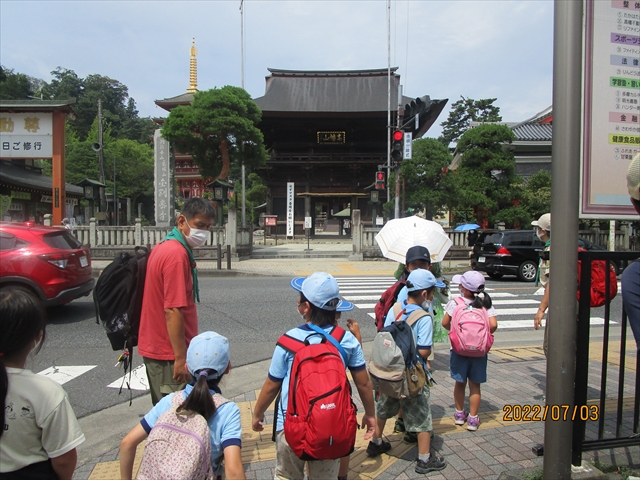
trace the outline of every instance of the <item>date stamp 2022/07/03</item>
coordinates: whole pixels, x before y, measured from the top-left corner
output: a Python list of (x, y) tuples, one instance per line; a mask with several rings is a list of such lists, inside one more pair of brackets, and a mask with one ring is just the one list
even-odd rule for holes
[(508, 404), (503, 407), (503, 421), (545, 421), (549, 418), (554, 421), (578, 420), (585, 421), (597, 421), (599, 418), (599, 405), (535, 405), (537, 404), (529, 405)]

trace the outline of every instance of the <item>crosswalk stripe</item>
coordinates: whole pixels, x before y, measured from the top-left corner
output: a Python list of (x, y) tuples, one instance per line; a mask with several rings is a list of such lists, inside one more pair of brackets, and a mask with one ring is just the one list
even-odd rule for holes
[(145, 391), (149, 389), (149, 383), (147, 378), (145, 365), (140, 365), (131, 371), (131, 380), (129, 380), (129, 374), (119, 378), (107, 386), (109, 388), (119, 388), (123, 385), (123, 388), (127, 388), (127, 382), (129, 382), (129, 385), (132, 390), (140, 390)]
[(377, 300), (381, 299), (379, 294), (377, 295), (343, 295), (344, 299), (349, 301), (364, 300)]
[(496, 309), (497, 316), (499, 321), (501, 315), (535, 315), (538, 309), (539, 308), (516, 308), (512, 309)]
[(539, 301), (535, 299), (511, 299), (507, 300), (498, 300), (492, 301), (492, 306), (499, 305), (507, 305), (530, 304), (539, 304)]
[[(498, 318), (498, 333), (500, 329), (512, 329), (529, 328), (533, 329), (533, 321), (523, 320), (513, 320), (501, 321)], [(595, 326), (604, 324), (604, 319), (599, 317), (594, 317), (590, 319), (590, 325), (595, 325)], [(610, 324), (616, 324), (619, 322), (610, 321)], [(545, 323), (543, 319), (543, 327)]]
[(362, 309), (371, 309), (375, 308), (376, 303), (366, 304), (362, 304), (356, 303), (354, 304), (357, 308)]
[(96, 367), (96, 365), (86, 365), (82, 366), (53, 366), (37, 373), (53, 380), (60, 385), (62, 385), (87, 372)]

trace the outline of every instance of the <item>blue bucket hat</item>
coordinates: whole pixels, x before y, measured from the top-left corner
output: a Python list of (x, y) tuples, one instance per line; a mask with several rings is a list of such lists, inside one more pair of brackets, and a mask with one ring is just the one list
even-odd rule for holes
[[(346, 312), (354, 310), (354, 304), (345, 300), (340, 299), (336, 308), (336, 312)], [(291, 285), (297, 292), (302, 292), (302, 284), (307, 277), (297, 277), (291, 280)]]
[[(429, 271), (424, 269), (417, 269), (412, 271), (407, 278), (407, 288), (408, 292), (422, 290), (430, 288), (434, 286), (440, 288), (446, 287), (445, 284), (437, 280), (435, 276)], [(409, 281), (413, 285), (409, 288)]]
[[(342, 312), (353, 310), (353, 304), (339, 299), (339, 288), (337, 282), (334, 277), (327, 273), (323, 272), (317, 272), (305, 278), (301, 277), (294, 278), (291, 282), (291, 287), (302, 293), (307, 300), (317, 307), (325, 310)], [(339, 301), (337, 307), (334, 307), (326, 304), (337, 297)]]
[(193, 338), (190, 343), (187, 352), (187, 366), (189, 371), (194, 377), (198, 377), (198, 372), (203, 369), (210, 369), (215, 370), (215, 373), (209, 375), (207, 379), (215, 379), (223, 375), (229, 364), (229, 343), (227, 338), (212, 331), (208, 331), (200, 334)]

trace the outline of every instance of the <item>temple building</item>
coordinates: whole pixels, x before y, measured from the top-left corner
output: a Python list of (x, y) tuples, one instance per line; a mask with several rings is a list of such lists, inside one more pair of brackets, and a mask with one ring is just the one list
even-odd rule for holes
[[(434, 123), (448, 100), (432, 100), (426, 95), (419, 98), (399, 96), (401, 81), (396, 68), (384, 69), (337, 71), (308, 71), (269, 69), (264, 96), (254, 99), (262, 113), (261, 129), (268, 153), (267, 164), (256, 170), (269, 190), (265, 213), (278, 216), (278, 233), (283, 235), (287, 216), (287, 200), (292, 194), (294, 211), (294, 235), (302, 235), (305, 217), (312, 217), (313, 234), (345, 234), (344, 219), (349, 218), (351, 209), (360, 209), (364, 223), (371, 224), (376, 211), (381, 212), (380, 205), (387, 200), (387, 191), (380, 191), (380, 204), (372, 203), (370, 194), (380, 167), (386, 174), (388, 139), (391, 131), (398, 126), (413, 134), (413, 139), (422, 137)], [(200, 196), (207, 182), (199, 176), (198, 169), (188, 154), (175, 152), (175, 174), (182, 197)], [(190, 90), (181, 95), (156, 101), (157, 105), (168, 111), (176, 106), (190, 104), (196, 89), (195, 46), (192, 46)], [(388, 127), (388, 98), (390, 92), (391, 128)]]

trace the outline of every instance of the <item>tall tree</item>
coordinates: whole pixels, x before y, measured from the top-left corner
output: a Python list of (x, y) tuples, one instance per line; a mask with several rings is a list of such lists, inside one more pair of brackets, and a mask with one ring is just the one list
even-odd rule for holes
[(223, 180), (227, 178), (231, 162), (243, 161), (247, 166), (257, 166), (266, 163), (266, 154), (263, 143), (263, 135), (256, 125), (261, 121), (261, 112), (245, 90), (234, 86), (226, 86), (219, 89), (213, 89), (196, 93), (191, 104), (173, 108), (162, 126), (162, 136), (173, 143), (179, 151), (190, 154), (201, 169), (202, 176), (216, 177)]
[(504, 125), (484, 124), (466, 131), (458, 141), (457, 152), (462, 156), (462, 160), (456, 172), (456, 197), (458, 206), (464, 209), (471, 208), (476, 210), (479, 220), (486, 216), (490, 224), (500, 221), (504, 222), (509, 228), (524, 227), (531, 219), (531, 215), (519, 203), (523, 196), (523, 182), (521, 177), (515, 175), (515, 158), (512, 152), (504, 148), (516, 138), (511, 129)]
[(499, 113), (499, 107), (492, 104), (498, 99), (495, 98), (475, 100), (461, 96), (461, 100), (456, 101), (452, 104), (448, 119), (440, 124), (443, 128), (442, 134), (438, 140), (448, 147), (451, 142), (457, 141), (468, 128), (471, 121), (480, 122), (501, 122), (502, 118)]
[(412, 151), (412, 159), (403, 162), (401, 170), (405, 191), (405, 207), (417, 210), (424, 210), (426, 218), (430, 220), (450, 204), (455, 193), (454, 182), (454, 176), (448, 174), (448, 168), (454, 158), (446, 147), (433, 138), (422, 138), (413, 142)]
[(34, 95), (34, 89), (30, 77), (24, 74), (15, 73), (13, 69), (10, 69), (0, 66), (0, 99), (7, 100), (25, 100)]

